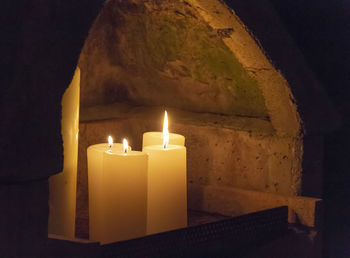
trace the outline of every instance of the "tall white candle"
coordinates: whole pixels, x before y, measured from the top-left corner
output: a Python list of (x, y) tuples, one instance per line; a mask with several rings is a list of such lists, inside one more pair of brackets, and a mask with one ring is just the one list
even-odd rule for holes
[(50, 210), (49, 215), (48, 232), (51, 234), (61, 235), (71, 239), (75, 238), (76, 196), (77, 174), (78, 142), (79, 120), (79, 104), (80, 82), (80, 69), (77, 67), (72, 81), (68, 88), (65, 92), (62, 99), (62, 132), (64, 152), (64, 167), (62, 172), (49, 178), (50, 195), (49, 206)]
[(149, 155), (148, 178), (148, 201), (147, 224), (147, 234), (152, 234), (184, 227), (187, 227), (187, 207), (186, 164), (186, 149), (184, 146), (172, 145), (168, 145), (166, 149), (161, 145), (153, 145), (144, 147), (143, 151)]
[(146, 153), (135, 151), (127, 151), (127, 145), (124, 152), (116, 152), (108, 151), (103, 153), (102, 203), (103, 218), (101, 224), (101, 236), (100, 240), (101, 244), (106, 244), (118, 241), (128, 240), (146, 235), (147, 211), (147, 169), (148, 157)]
[(152, 234), (180, 228), (187, 226), (187, 207), (186, 164), (186, 149), (184, 146), (174, 145), (169, 145), (169, 137), (167, 115), (166, 115), (164, 120), (162, 145), (151, 145), (143, 147), (143, 151), (149, 155), (148, 170), (148, 189), (147, 228), (147, 234)]
[[(89, 203), (89, 236), (90, 240), (95, 241), (100, 241), (101, 237), (101, 223), (103, 220), (102, 208), (103, 210), (102, 201), (102, 193), (103, 185), (102, 187), (103, 167), (103, 154), (107, 151), (111, 151), (112, 153), (123, 152), (123, 144), (119, 143), (113, 143), (113, 139), (109, 136), (109, 143), (105, 143), (92, 145), (88, 147), (87, 151), (88, 167), (88, 181)], [(131, 147), (129, 147), (129, 151), (131, 151)]]

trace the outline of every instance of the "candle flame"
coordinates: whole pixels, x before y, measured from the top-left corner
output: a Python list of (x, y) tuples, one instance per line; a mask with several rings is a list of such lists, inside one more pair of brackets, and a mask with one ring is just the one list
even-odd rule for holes
[(124, 137), (123, 142), (123, 149), (124, 153), (127, 153), (128, 151), (128, 143), (126, 139)]
[(113, 138), (110, 136), (108, 136), (108, 144), (109, 148), (112, 148), (113, 144)]
[(168, 120), (167, 111), (165, 111), (163, 127), (163, 145), (164, 149), (166, 149), (169, 143), (169, 137), (168, 124)]

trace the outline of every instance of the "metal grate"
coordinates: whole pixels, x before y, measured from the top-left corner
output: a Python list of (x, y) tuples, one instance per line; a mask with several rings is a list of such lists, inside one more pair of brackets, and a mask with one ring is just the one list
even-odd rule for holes
[(102, 251), (104, 257), (157, 257), (210, 256), (216, 253), (234, 254), (247, 247), (256, 244), (276, 238), (284, 234), (288, 231), (288, 207), (285, 206), (253, 213), (216, 222), (185, 228), (122, 242), (115, 243), (103, 246)]

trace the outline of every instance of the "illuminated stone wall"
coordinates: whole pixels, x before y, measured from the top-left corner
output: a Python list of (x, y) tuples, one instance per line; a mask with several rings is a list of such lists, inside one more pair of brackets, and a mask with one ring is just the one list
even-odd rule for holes
[(82, 74), (81, 83), (81, 120), (80, 124), (77, 211), (78, 221), (87, 220), (88, 212), (86, 149), (89, 145), (105, 141), (109, 133), (118, 140), (126, 136), (134, 149), (141, 150), (142, 132), (159, 129), (163, 110), (168, 109), (171, 120), (170, 130), (185, 135), (188, 152), (188, 171), (189, 203), (194, 199), (200, 199), (201, 194), (198, 187), (229, 187), (294, 196), (300, 193), (303, 149), (301, 123), (293, 95), (285, 78), (273, 65), (237, 16), (221, 1), (183, 1), (179, 0), (165, 1), (120, 1), (112, 0), (107, 2), (93, 25), (83, 48), (79, 63)]

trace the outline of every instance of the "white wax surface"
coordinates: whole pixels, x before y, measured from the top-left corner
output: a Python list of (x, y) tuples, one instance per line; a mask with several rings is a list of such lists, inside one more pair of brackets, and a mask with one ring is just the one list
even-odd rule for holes
[[(161, 132), (147, 132), (143, 134), (143, 147), (153, 145), (163, 145), (163, 133)], [(169, 133), (169, 144), (176, 145), (184, 146), (185, 142), (185, 137), (179, 134), (171, 133)]]
[(50, 210), (49, 214), (48, 233), (59, 235), (72, 239), (75, 237), (76, 197), (77, 175), (78, 143), (79, 121), (79, 107), (80, 85), (80, 70), (77, 66), (73, 79), (71, 83), (65, 92), (62, 99), (62, 115), (61, 130), (63, 139), (64, 155), (64, 167), (62, 172), (49, 178), (49, 187), (50, 191), (49, 198), (49, 206)]
[[(101, 226), (100, 224), (103, 219), (102, 213), (102, 193), (101, 193), (103, 186), (102, 187), (103, 164), (103, 153), (110, 150), (114, 153), (115, 152), (123, 152), (123, 144), (119, 143), (114, 143), (111, 149), (107, 143), (102, 143), (89, 146), (87, 150), (88, 170), (88, 181), (89, 203), (89, 232), (90, 240), (95, 241), (99, 241), (101, 238)], [(129, 145), (129, 151), (131, 151), (131, 147)]]
[(105, 244), (141, 237), (146, 235), (147, 212), (147, 171), (148, 155), (142, 152), (131, 151), (127, 153), (103, 153), (102, 206), (103, 218), (101, 222), (101, 236), (100, 240), (101, 244)]
[(184, 146), (172, 145), (168, 145), (167, 149), (164, 149), (162, 145), (144, 146), (143, 151), (149, 155), (148, 170), (148, 199), (147, 222), (147, 234), (152, 234), (185, 227), (187, 226), (187, 207), (186, 164), (186, 149)]

